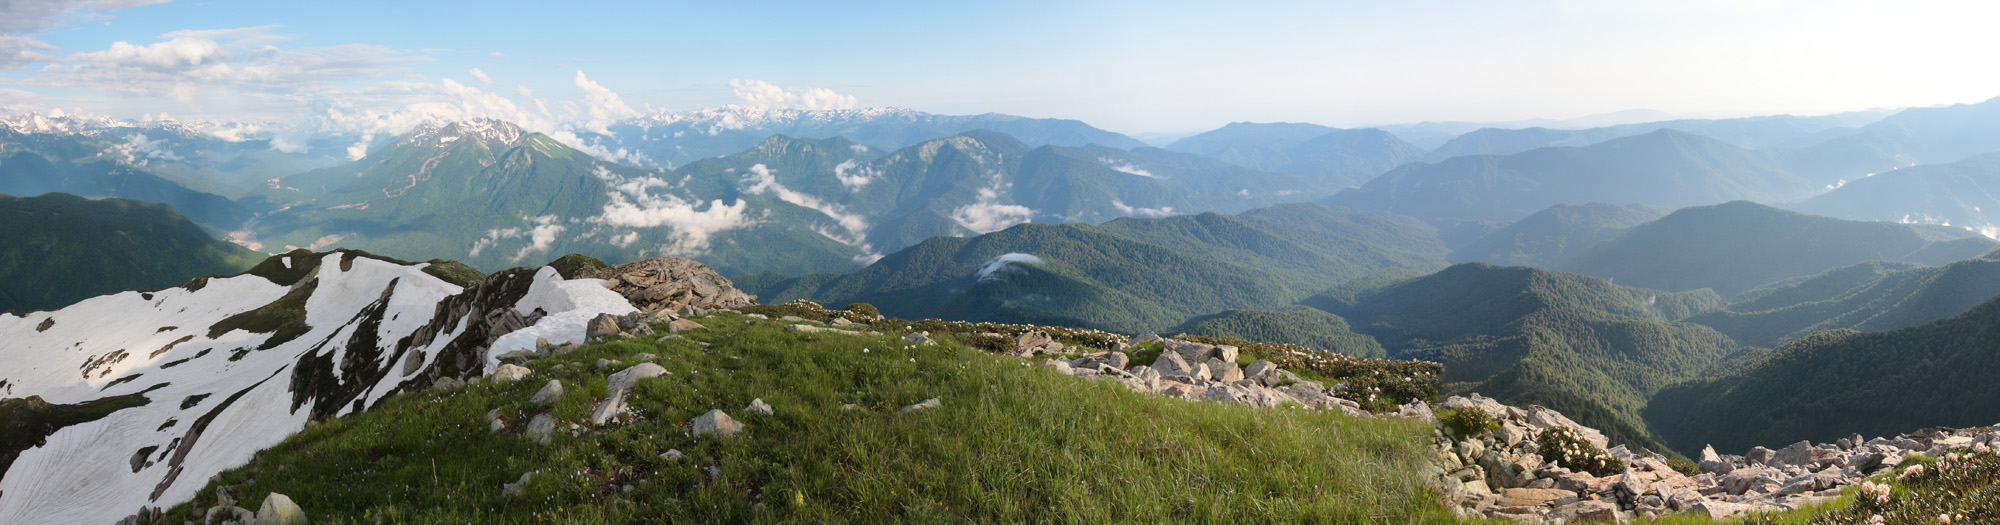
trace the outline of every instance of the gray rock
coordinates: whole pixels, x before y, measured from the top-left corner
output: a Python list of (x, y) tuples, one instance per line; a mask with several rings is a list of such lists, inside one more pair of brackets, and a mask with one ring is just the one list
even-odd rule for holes
[(1264, 360), (1260, 360), (1247, 365), (1243, 370), (1244, 378), (1251, 381), (1262, 382), (1263, 378), (1275, 371), (1277, 367), (1274, 363)]
[(1766, 463), (1779, 466), (1789, 466), (1812, 467), (1814, 462), (1813, 445), (1807, 441), (1799, 441), (1774, 453)]
[(437, 389), (448, 389), (463, 386), (464, 382), (456, 378), (448, 377), (437, 379), (432, 385), (432, 388)]
[(717, 408), (704, 414), (690, 421), (691, 430), (694, 436), (700, 436), (708, 434), (716, 434), (722, 436), (730, 436), (743, 431), (745, 426)]
[(487, 415), (489, 422), (490, 431), (496, 433), (505, 429), (505, 422), (500, 416), (502, 410), (497, 408), (488, 412)]
[(671, 449), (660, 455), (660, 458), (670, 461), (681, 459), (685, 455), (677, 449)]
[(941, 400), (938, 398), (932, 398), (919, 403), (907, 406), (901, 408), (900, 411), (907, 412), (936, 408), (941, 407)]
[(1106, 365), (1122, 370), (1130, 364), (1130, 356), (1121, 352), (1101, 352), (1090, 354), (1069, 362), (1073, 368), (1086, 368), (1095, 369)]
[(525, 486), (537, 472), (529, 472), (523, 474), (516, 483), (503, 484), (501, 493), (503, 497), (513, 497), (521, 495), (525, 492)]
[(502, 364), (496, 370), (492, 377), (497, 381), (502, 382), (509, 382), (518, 380), (524, 378), (532, 372), (530, 369), (516, 365), (510, 364)]
[(1051, 358), (1044, 360), (1042, 364), (1054, 369), (1059, 373), (1067, 375), (1073, 375), (1075, 367), (1070, 362)]
[(1732, 462), (1724, 461), (1715, 451), (1712, 446), (1705, 446), (1698, 461), (1698, 467), (1701, 472), (1718, 475), (1724, 475), (1734, 470), (1734, 466)]
[(232, 506), (216, 506), (208, 509), (204, 518), (204, 523), (214, 524), (229, 523), (250, 523), (257, 517), (254, 512), (244, 508)]
[(593, 413), (591, 420), (594, 425), (601, 425), (624, 413), (627, 409), (626, 398), (629, 390), (634, 387), (639, 380), (666, 374), (666, 370), (655, 363), (648, 362), (635, 365), (608, 377), (606, 398)]
[(668, 328), (671, 333), (678, 333), (705, 328), (705, 326), (691, 320), (685, 319), (677, 319), (668, 323)]
[(541, 445), (549, 445), (555, 432), (555, 422), (552, 417), (547, 414), (540, 414), (532, 418), (526, 430), (526, 436)]
[(721, 308), (736, 308), (755, 304), (755, 296), (744, 293), (733, 287), (733, 283), (709, 267), (691, 259), (666, 256), (647, 259), (604, 268), (587, 277), (605, 280), (605, 286), (623, 296), (636, 307), (645, 310), (678, 310), (690, 312)]
[(302, 509), (287, 496), (279, 493), (270, 493), (263, 502), (253, 523), (257, 525), (306, 525), (308, 521), (306, 516)]
[(1193, 376), (1195, 371), (1180, 355), (1172, 352), (1162, 352), (1151, 366), (1156, 371), (1163, 376)]
[(764, 415), (770, 415), (774, 414), (774, 409), (760, 398), (751, 401), (745, 410)]
[(1206, 364), (1210, 370), (1215, 381), (1226, 382), (1234, 382), (1244, 379), (1244, 374), (1235, 362), (1231, 361), (1227, 361), (1215, 358), (1211, 358)]
[(907, 335), (902, 338), (905, 342), (918, 345), (929, 345), (935, 343), (925, 333), (913, 333)]
[(638, 353), (633, 356), (633, 359), (640, 361), (648, 361), (656, 359), (658, 357), (656, 355), (649, 353)]
[(596, 340), (603, 337), (615, 336), (624, 332), (619, 326), (619, 316), (607, 313), (600, 314), (586, 325), (586, 340)]
[(563, 396), (565, 392), (564, 388), (559, 380), (552, 379), (530, 399), (531, 403), (540, 406), (546, 406), (554, 403), (560, 400)]
[(1570, 522), (1582, 522), (1597, 521), (1612, 522), (1622, 520), (1624, 516), (1617, 506), (1608, 502), (1597, 500), (1585, 500), (1567, 504), (1557, 508), (1552, 512), (1552, 516)]

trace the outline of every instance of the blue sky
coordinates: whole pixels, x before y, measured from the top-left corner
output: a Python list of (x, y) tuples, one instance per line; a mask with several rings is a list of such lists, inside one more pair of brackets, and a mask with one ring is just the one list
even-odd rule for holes
[[(609, 116), (747, 102), (740, 86), (761, 86), (781, 96), (759, 103), (819, 107), (897, 106), (943, 113), (995, 112), (1076, 119), (1126, 133), (1197, 131), (1233, 121), (1300, 121), (1346, 126), (1437, 120), (1491, 121), (1574, 117), (1638, 108), (1688, 115), (1814, 114), (1873, 108), (1972, 102), (2000, 95), (2000, 71), (1984, 66), (2000, 35), (1983, 27), (1995, 8), (1973, 2), (1906, 2), (1891, 6), (1836, 1), (1516, 2), (747, 2), (558, 4), (517, 2), (278, 2), (107, 0), (0, 0), (0, 105), (18, 110), (50, 107), (122, 117), (163, 112), (185, 119), (276, 121), (416, 111), (454, 115), (518, 115), (554, 126), (590, 118), (594, 108)], [(608, 94), (594, 99), (577, 72)]]

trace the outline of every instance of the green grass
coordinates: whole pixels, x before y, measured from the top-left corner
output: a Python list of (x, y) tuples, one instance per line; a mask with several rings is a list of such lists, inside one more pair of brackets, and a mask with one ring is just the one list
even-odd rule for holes
[[(783, 332), (781, 323), (725, 314), (699, 319), (710, 328), (686, 333), (687, 339), (617, 341), (527, 363), (535, 372), (527, 380), (400, 394), (367, 413), (320, 422), (211, 482), (193, 504), (206, 509), (219, 485), (237, 485), (247, 505), (272, 492), (288, 493), (318, 523), (392, 522), (571, 523), (680, 522), (1199, 522), (1448, 523), (1457, 519), (1424, 485), (1420, 472), (1431, 428), (1415, 421), (1354, 419), (1332, 411), (1264, 410), (1134, 393), (1110, 382), (1087, 381), (955, 343), (911, 347), (897, 340), (900, 331), (871, 336)], [(634, 397), (636, 421), (592, 430), (585, 419), (604, 389), (604, 376), (631, 364), (644, 351), (674, 375), (641, 381)], [(561, 432), (550, 446), (536, 446), (521, 435), (536, 409), (526, 400), (549, 379), (563, 380), (569, 394), (551, 409), (563, 430), (572, 422), (585, 425), (577, 436)], [(743, 434), (724, 438), (687, 436), (685, 421), (719, 407), (749, 426)], [(502, 498), (500, 486), (539, 470), (522, 497)], [(489, 433), (485, 414), (496, 407), (514, 423), (504, 433)], [(743, 410), (752, 398), (761, 398), (777, 409), (770, 417)], [(942, 408), (911, 412), (896, 409), (931, 398), (942, 399)], [(183, 504), (167, 522), (186, 520), (193, 508)], [(687, 455), (671, 462), (659, 456), (671, 448)], [(598, 358), (624, 362), (595, 371)]]

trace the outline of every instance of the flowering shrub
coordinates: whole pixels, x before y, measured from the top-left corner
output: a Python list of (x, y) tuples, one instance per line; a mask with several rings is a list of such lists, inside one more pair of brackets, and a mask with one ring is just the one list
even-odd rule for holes
[(1476, 407), (1466, 407), (1462, 408), (1442, 410), (1436, 414), (1438, 422), (1455, 436), (1462, 437), (1474, 436), (1500, 428), (1501, 424), (1498, 420), (1484, 410)]
[(1585, 439), (1579, 431), (1565, 426), (1556, 426), (1544, 430), (1538, 434), (1539, 454), (1544, 458), (1572, 471), (1588, 473), (1593, 476), (1606, 476), (1624, 472), (1627, 468), (1625, 462)]

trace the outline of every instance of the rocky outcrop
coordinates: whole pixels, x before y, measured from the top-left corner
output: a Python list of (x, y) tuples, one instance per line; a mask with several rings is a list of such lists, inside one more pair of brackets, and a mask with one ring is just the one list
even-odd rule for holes
[(604, 279), (606, 287), (619, 293), (641, 310), (662, 310), (678, 312), (687, 307), (706, 309), (735, 308), (755, 304), (755, 296), (744, 293), (733, 287), (733, 283), (707, 266), (691, 259), (669, 256), (654, 258), (608, 267), (593, 274), (591, 278)]
[[(1063, 374), (1092, 379), (1118, 382), (1133, 390), (1192, 400), (1232, 403), (1268, 408), (1291, 405), (1303, 408), (1339, 410), (1358, 416), (1373, 416), (1360, 403), (1339, 397), (1341, 385), (1328, 386), (1320, 382), (1306, 380), (1266, 360), (1238, 367), (1239, 347), (1163, 338), (1149, 333), (1117, 346), (1128, 347), (1159, 340), (1166, 346), (1150, 365), (1133, 364), (1129, 352), (1106, 351), (1083, 354), (1073, 359), (1044, 359), (1041, 363)], [(1052, 340), (1045, 332), (1031, 331), (1018, 336), (1009, 355), (1025, 358), (1045, 354), (1075, 354), (1083, 350)], [(1429, 418), (1429, 409), (1420, 400), (1397, 412), (1385, 414)]]
[(1712, 448), (1704, 449), (1692, 474), (1670, 469), (1667, 457), (1642, 449), (1634, 453), (1622, 445), (1604, 451), (1624, 462), (1624, 470), (1597, 475), (1574, 470), (1542, 456), (1542, 435), (1557, 426), (1576, 431), (1595, 447), (1606, 445), (1603, 435), (1542, 406), (1512, 407), (1476, 395), (1448, 398), (1439, 405), (1444, 410), (1481, 410), (1500, 422), (1497, 427), (1471, 435), (1453, 435), (1449, 425), (1439, 427), (1432, 474), (1463, 513), (1531, 522), (1621, 520), (1687, 512), (1722, 518), (1745, 513), (1789, 510), (1828, 497), (1839, 488), (1863, 482), (1868, 475), (1899, 465), (1905, 455), (1916, 453), (1938, 456), (1952, 450), (1981, 444), (2000, 445), (2000, 431), (1929, 429), (1893, 438), (1864, 439), (1857, 435), (1821, 445), (1803, 441), (1775, 450), (1757, 446), (1742, 456), (1717, 454)]

